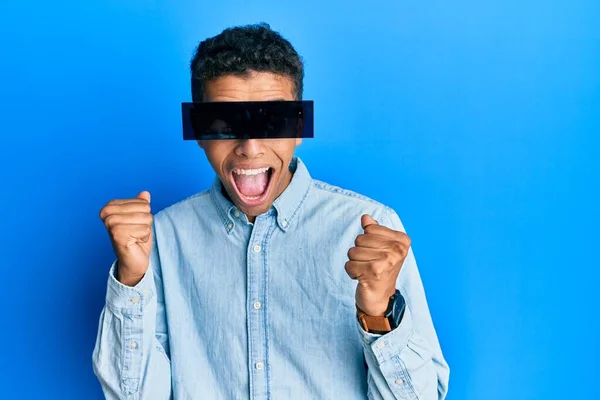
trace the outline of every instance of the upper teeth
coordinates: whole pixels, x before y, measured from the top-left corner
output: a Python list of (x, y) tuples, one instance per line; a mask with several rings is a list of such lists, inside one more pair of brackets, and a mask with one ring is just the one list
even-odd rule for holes
[(265, 168), (253, 169), (235, 169), (233, 172), (237, 174), (244, 175), (255, 175), (267, 172), (269, 169), (269, 167), (263, 167)]

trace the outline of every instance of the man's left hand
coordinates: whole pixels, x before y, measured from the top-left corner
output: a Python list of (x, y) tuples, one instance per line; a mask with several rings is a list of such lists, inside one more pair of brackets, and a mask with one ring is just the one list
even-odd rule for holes
[(396, 281), (411, 244), (410, 238), (403, 232), (396, 231), (380, 225), (370, 216), (365, 214), (361, 218), (361, 223), (364, 233), (359, 235), (355, 241), (355, 246), (348, 251), (349, 260), (345, 265), (346, 271), (351, 278), (359, 280), (355, 297), (357, 306), (369, 316), (383, 316), (388, 306), (389, 300), (396, 290)]

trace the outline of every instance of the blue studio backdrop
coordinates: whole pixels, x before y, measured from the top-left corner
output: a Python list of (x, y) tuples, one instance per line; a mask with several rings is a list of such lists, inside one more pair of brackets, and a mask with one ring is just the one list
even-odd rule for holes
[(1, 257), (0, 399), (102, 399), (91, 365), (91, 356), (113, 251), (97, 212), (110, 199), (134, 196), (143, 189), (151, 191), (155, 211), (206, 188), (215, 176), (196, 144), (181, 140), (180, 102), (190, 100), (188, 64), (197, 42), (230, 26), (265, 21), (291, 41), (306, 60), (305, 98), (315, 100), (315, 139), (305, 140), (298, 152), (316, 178), (363, 193), (397, 209), (412, 239), (438, 335), (451, 369), (449, 400), (596, 399), (600, 332), (598, 320), (599, 242), (600, 58), (600, 2), (593, 0), (330, 2), (318, 1), (288, 2), (125, 0), (40, 2), (28, 1), (3, 2), (0, 8), (0, 235)]

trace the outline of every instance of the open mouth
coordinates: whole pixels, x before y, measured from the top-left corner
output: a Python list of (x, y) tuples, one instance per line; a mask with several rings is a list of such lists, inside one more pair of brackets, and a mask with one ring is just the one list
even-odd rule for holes
[(267, 198), (270, 191), (271, 183), (271, 179), (273, 172), (273, 167), (260, 167), (258, 168), (248, 169), (238, 168), (234, 169), (231, 174), (231, 179), (239, 199), (247, 206), (255, 206), (260, 204)]

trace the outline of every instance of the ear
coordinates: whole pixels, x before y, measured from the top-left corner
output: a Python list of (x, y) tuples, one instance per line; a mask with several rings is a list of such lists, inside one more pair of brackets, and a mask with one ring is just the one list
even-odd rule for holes
[(295, 142), (296, 146), (299, 146), (302, 142), (302, 138), (298, 138), (294, 140), (296, 141)]

